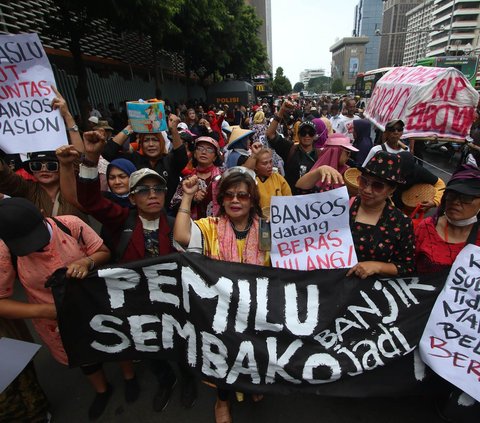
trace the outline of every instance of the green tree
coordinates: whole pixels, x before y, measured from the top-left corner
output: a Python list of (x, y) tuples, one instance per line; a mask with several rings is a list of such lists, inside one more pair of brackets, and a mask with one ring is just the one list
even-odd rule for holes
[(320, 93), (325, 91), (329, 91), (332, 82), (330, 77), (325, 76), (321, 76), (319, 77), (313, 78), (309, 80), (307, 87), (309, 91), (314, 91), (312, 92)]
[(345, 88), (342, 80), (340, 79), (335, 79), (332, 84), (332, 93), (337, 93), (343, 91)]
[(299, 92), (303, 90), (304, 90), (305, 87), (303, 83), (301, 82), (296, 82), (293, 88), (294, 93), (295, 92)]
[(284, 95), (289, 93), (292, 91), (292, 87), (290, 82), (288, 78), (283, 74), (283, 69), (282, 67), (278, 67), (275, 73), (275, 77), (272, 83), (272, 90), (275, 95)]

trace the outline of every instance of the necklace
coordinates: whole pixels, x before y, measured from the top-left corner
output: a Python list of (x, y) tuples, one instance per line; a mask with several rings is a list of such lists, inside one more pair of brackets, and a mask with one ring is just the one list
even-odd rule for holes
[(246, 238), (251, 227), (253, 222), (251, 218), (249, 218), (247, 226), (244, 230), (237, 230), (233, 222), (231, 221), (230, 220), (230, 224), (235, 234), (237, 240), (241, 240)]

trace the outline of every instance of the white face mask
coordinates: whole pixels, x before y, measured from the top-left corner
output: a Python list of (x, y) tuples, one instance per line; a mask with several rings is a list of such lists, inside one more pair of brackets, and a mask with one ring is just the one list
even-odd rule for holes
[(467, 226), (473, 224), (477, 222), (477, 215), (475, 215), (467, 219), (459, 220), (454, 220), (450, 219), (445, 213), (446, 220), (447, 218), (448, 223), (454, 226), (461, 227)]

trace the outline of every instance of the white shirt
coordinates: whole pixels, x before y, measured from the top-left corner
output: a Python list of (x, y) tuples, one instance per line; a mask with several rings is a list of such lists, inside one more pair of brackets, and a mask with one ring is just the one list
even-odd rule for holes
[(400, 147), (399, 149), (393, 149), (386, 143), (372, 147), (365, 160), (362, 165), (362, 167), (365, 167), (368, 162), (376, 153), (377, 152), (383, 150), (381, 145), (385, 145), (386, 149), (386, 151), (393, 154), (397, 154), (401, 152), (408, 151), (408, 147), (406, 151)]

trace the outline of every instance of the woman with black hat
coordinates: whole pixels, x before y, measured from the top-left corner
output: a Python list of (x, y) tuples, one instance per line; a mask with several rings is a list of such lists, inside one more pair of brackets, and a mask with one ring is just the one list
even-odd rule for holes
[(362, 174), (358, 177), (359, 193), (350, 206), (350, 226), (358, 260), (358, 264), (347, 272), (347, 276), (354, 274), (362, 279), (375, 274), (393, 276), (411, 274), (414, 270), (414, 237), (412, 221), (388, 201), (398, 185), (404, 183), (400, 165), (400, 159), (398, 155), (380, 151), (361, 169)]

